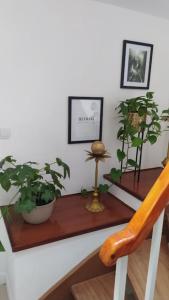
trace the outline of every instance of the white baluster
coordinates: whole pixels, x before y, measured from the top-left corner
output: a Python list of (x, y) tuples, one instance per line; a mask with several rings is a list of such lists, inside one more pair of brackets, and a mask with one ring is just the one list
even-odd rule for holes
[(127, 274), (128, 260), (128, 256), (124, 256), (124, 257), (118, 259), (116, 265), (115, 281), (114, 292), (114, 300), (124, 300), (125, 298), (126, 282)]
[(162, 231), (164, 216), (164, 209), (159, 218), (155, 224), (153, 228), (153, 232), (151, 246), (150, 255), (148, 272), (147, 279), (146, 289), (145, 296), (145, 300), (152, 300), (154, 299), (154, 295), (156, 280), (157, 270), (159, 257), (161, 241)]

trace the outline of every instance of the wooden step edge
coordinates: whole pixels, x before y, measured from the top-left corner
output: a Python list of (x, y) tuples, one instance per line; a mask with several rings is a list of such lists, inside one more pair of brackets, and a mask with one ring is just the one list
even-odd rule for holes
[[(84, 281), (80, 283), (76, 284), (72, 286), (72, 296), (73, 294), (75, 300), (113, 300), (114, 294), (115, 273), (114, 271), (100, 276), (98, 276), (89, 280)], [(127, 277), (125, 300), (138, 300), (133, 290), (133, 288), (128, 278)]]
[(74, 285), (72, 287), (72, 293), (75, 299), (78, 300), (113, 300), (114, 282), (115, 278), (115, 274), (114, 272), (110, 272), (110, 273), (99, 276), (93, 278)]

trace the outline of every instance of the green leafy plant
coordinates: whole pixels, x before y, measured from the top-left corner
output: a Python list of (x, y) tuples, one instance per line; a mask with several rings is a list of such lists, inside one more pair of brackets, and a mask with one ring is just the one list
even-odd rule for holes
[[(121, 101), (119, 105), (116, 109), (119, 115), (120, 120), (119, 122), (121, 126), (120, 127), (117, 133), (117, 139), (123, 143), (124, 147), (121, 149), (117, 149), (117, 158), (120, 163), (124, 162), (122, 169), (112, 168), (111, 172), (111, 176), (113, 181), (117, 181), (126, 170), (130, 170), (134, 168), (138, 169), (139, 167), (136, 160), (130, 157), (130, 150), (138, 147), (139, 151), (145, 143), (155, 144), (158, 138), (163, 132), (161, 125), (161, 121), (169, 121), (169, 109), (161, 111), (163, 112), (159, 115), (158, 106), (154, 99), (154, 92), (147, 92), (145, 96), (141, 96), (134, 98), (128, 99), (124, 101)], [(141, 136), (141, 132), (145, 132), (143, 136)], [(132, 118), (136, 116), (136, 120)]]
[(5, 252), (5, 250), (0, 240), (0, 252)]
[[(7, 193), (11, 187), (16, 187), (17, 191), (14, 195), (10, 201), (11, 204), (16, 199), (15, 205), (15, 210), (19, 213), (30, 212), (37, 206), (44, 205), (53, 201), (53, 199), (61, 196), (61, 191), (64, 187), (61, 181), (67, 177), (70, 177), (70, 170), (68, 165), (58, 158), (52, 163), (45, 163), (43, 167), (39, 168), (36, 162), (29, 162), (22, 164), (17, 164), (16, 160), (12, 156), (8, 156), (0, 161), (0, 185)], [(8, 206), (1, 209), (3, 214), (8, 214)], [(61, 168), (62, 172), (57, 172), (53, 167), (56, 166)]]
[[(99, 184), (98, 188), (98, 192), (100, 193), (104, 193), (108, 192), (108, 191), (110, 187), (109, 185), (105, 184)], [(81, 191), (81, 195), (82, 197), (87, 198), (88, 197), (91, 192), (92, 194), (92, 191), (88, 191), (86, 188), (82, 188)]]
[(82, 188), (81, 191), (81, 196), (85, 198), (87, 198), (89, 195), (90, 191), (86, 190), (88, 189)]

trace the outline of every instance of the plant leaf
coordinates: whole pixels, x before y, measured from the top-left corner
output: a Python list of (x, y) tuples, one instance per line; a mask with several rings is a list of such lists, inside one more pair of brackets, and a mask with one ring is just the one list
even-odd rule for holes
[(112, 168), (110, 173), (112, 181), (113, 180), (114, 181), (118, 181), (122, 175), (122, 174), (121, 170), (114, 168)]
[(33, 209), (33, 208), (37, 207), (36, 206), (35, 202), (34, 202), (29, 199), (24, 200), (26, 201), (22, 201), (18, 200), (15, 204), (15, 209), (17, 213), (23, 213), (21, 212), (25, 213), (23, 212), (30, 213)]
[(5, 158), (0, 161), (0, 167), (1, 169), (6, 162), (11, 163), (15, 163), (16, 162), (15, 158), (14, 160), (12, 156), (6, 156)]
[(161, 126), (158, 122), (154, 122), (153, 125), (159, 129), (157, 130), (161, 130)]
[(89, 191), (87, 191), (87, 189), (82, 188), (81, 191), (81, 196), (85, 198), (88, 197), (89, 193)]
[(53, 191), (46, 189), (41, 195), (41, 199), (45, 201), (47, 204), (50, 200), (54, 199), (54, 197), (55, 193)]
[(5, 252), (5, 250), (0, 240), (0, 252)]
[(162, 114), (168, 114), (169, 116), (169, 109), (166, 109), (162, 111)]
[(6, 174), (2, 175), (0, 177), (0, 183), (3, 189), (7, 192), (8, 192), (11, 186), (11, 184), (10, 180)]
[(121, 162), (125, 157), (126, 156), (124, 151), (123, 151), (119, 149), (117, 151), (117, 156), (119, 161)]
[(8, 206), (5, 206), (1, 207), (1, 213), (3, 217), (9, 218), (9, 214), (10, 216), (9, 211), (9, 207)]
[(64, 187), (61, 183), (58, 178), (60, 176), (56, 175), (58, 174), (54, 172), (56, 171), (51, 170), (50, 173), (51, 176), (55, 185), (59, 187), (60, 189), (64, 189)]
[(63, 167), (64, 173), (64, 177), (65, 179), (67, 175), (70, 179), (70, 170), (69, 166), (65, 163), (59, 158), (56, 158), (56, 161), (58, 165)]
[(156, 143), (157, 139), (158, 138), (154, 135), (150, 135), (149, 137), (148, 135), (148, 139), (151, 144), (152, 144)]
[(155, 92), (148, 92), (147, 91), (146, 96), (148, 99), (153, 99), (154, 93)]
[(122, 127), (121, 126), (117, 133), (117, 137), (118, 139), (123, 136), (124, 132), (124, 128)]
[(142, 143), (143, 145), (143, 140), (142, 139), (138, 137), (134, 137), (132, 140), (132, 147), (139, 147)]
[(29, 161), (25, 163), (28, 164), (33, 165), (31, 164), (35, 165), (38, 165), (38, 163), (36, 162)]
[(104, 193), (108, 192), (109, 188), (110, 187), (106, 184), (99, 184), (99, 185), (98, 189), (100, 193)]
[(140, 107), (138, 110), (138, 112), (139, 116), (143, 116), (146, 115), (147, 109), (147, 108), (143, 106), (144, 107)]
[(137, 162), (132, 159), (128, 159), (127, 162), (130, 166), (137, 167), (138, 167), (138, 166)]

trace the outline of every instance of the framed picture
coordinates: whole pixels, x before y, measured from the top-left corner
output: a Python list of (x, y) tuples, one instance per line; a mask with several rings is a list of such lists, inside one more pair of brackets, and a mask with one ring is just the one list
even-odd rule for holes
[(120, 87), (122, 88), (143, 89), (149, 89), (150, 79), (151, 69), (152, 59), (153, 49), (153, 45), (151, 44), (144, 43), (131, 41), (127, 40), (124, 40), (123, 43), (122, 63), (121, 78), (121, 83)]
[(76, 97), (70, 96), (72, 97), (68, 97), (68, 144), (79, 143), (89, 143), (98, 140), (102, 140), (102, 131), (103, 109), (103, 97)]

